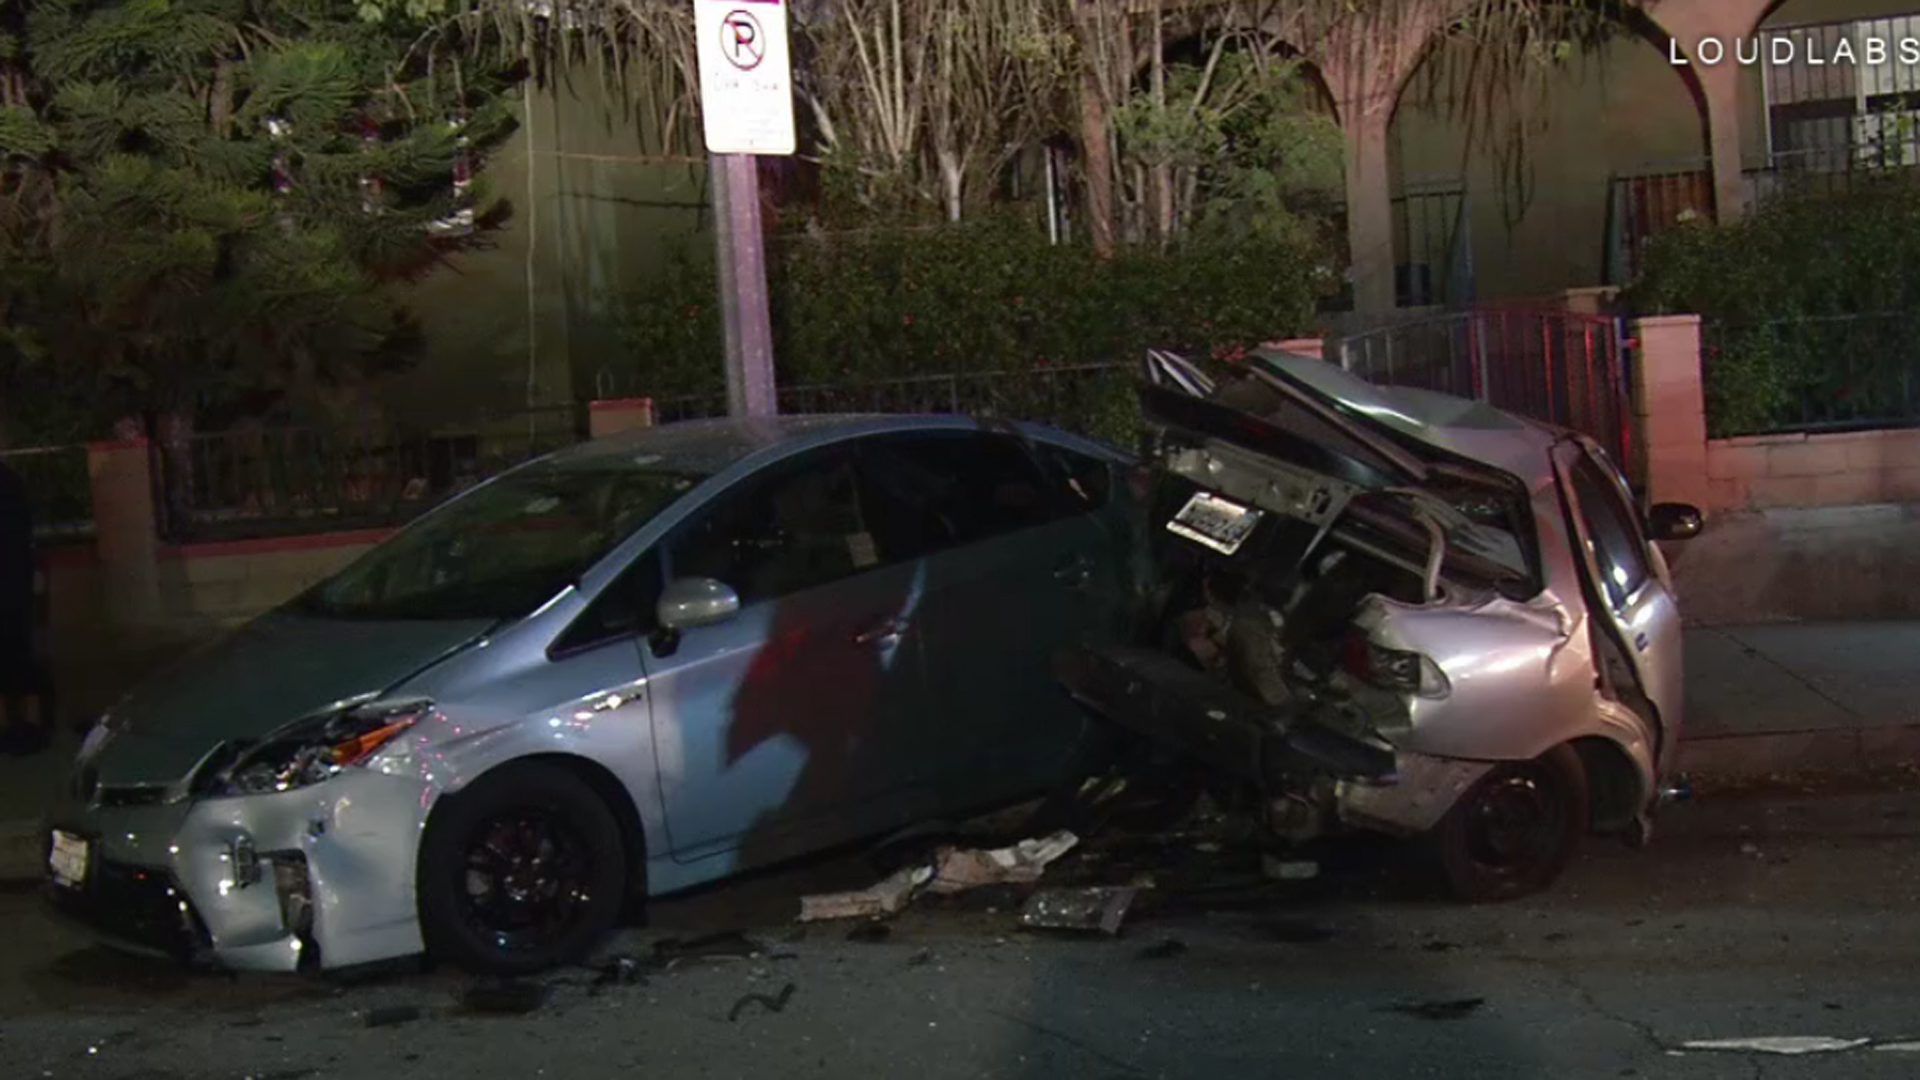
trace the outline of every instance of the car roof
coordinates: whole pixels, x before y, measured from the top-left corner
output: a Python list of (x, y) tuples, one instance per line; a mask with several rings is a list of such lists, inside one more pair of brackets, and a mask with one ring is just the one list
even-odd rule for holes
[[(697, 419), (631, 430), (577, 444), (539, 459), (543, 465), (560, 468), (599, 468), (646, 467), (704, 477), (716, 475), (762, 450), (781, 457), (814, 446), (866, 435), (923, 431), (979, 431), (992, 422), (968, 416), (941, 414), (803, 414), (766, 417)], [(1020, 433), (1093, 453), (1124, 454), (1113, 447), (1044, 425), (1022, 422), (1008, 424)]]
[(1550, 451), (1565, 433), (1473, 399), (1417, 388), (1379, 385), (1363, 379), (1324, 359), (1276, 350), (1260, 350), (1263, 360), (1318, 392), (1371, 419), (1380, 426), (1447, 452), (1488, 464), (1519, 477), (1531, 487), (1552, 478)]

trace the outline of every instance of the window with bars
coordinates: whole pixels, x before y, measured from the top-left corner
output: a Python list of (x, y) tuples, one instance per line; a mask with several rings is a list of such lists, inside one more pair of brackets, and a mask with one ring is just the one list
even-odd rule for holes
[(1762, 69), (1770, 165), (1778, 172), (1826, 173), (1920, 165), (1920, 12), (1898, 16), (1763, 29), (1754, 59)]

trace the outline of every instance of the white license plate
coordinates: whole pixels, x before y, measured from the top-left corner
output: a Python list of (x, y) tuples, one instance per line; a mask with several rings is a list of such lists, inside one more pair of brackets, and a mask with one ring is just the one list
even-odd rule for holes
[(1210, 493), (1202, 492), (1195, 494), (1168, 524), (1169, 531), (1227, 555), (1232, 555), (1244, 544), (1264, 515), (1263, 511), (1243, 506)]
[(69, 888), (78, 888), (85, 882), (88, 868), (89, 844), (84, 838), (57, 830), (52, 833), (52, 843), (49, 856), (49, 869), (55, 884)]

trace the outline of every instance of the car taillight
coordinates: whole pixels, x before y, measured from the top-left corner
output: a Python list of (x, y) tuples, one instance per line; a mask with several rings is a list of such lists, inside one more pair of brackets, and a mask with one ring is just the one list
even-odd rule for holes
[(1443, 696), (1447, 691), (1447, 681), (1436, 665), (1423, 654), (1388, 648), (1372, 641), (1364, 634), (1356, 632), (1348, 637), (1346, 643), (1345, 666), (1349, 675), (1370, 685), (1397, 692), (1430, 696)]

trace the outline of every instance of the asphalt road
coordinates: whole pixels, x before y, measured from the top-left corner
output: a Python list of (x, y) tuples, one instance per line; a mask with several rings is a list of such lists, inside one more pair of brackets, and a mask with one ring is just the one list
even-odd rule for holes
[[(1595, 844), (1550, 895), (1509, 905), (1468, 909), (1402, 896), (1390, 870), (1367, 852), (1311, 886), (1246, 888), (1184, 839), (1062, 867), (1060, 876), (1156, 877), (1118, 938), (1058, 938), (1025, 933), (993, 893), (920, 908), (894, 921), (883, 941), (848, 940), (846, 925), (789, 922), (794, 891), (869, 875), (864, 861), (847, 860), (657, 907), (650, 927), (625, 934), (613, 951), (640, 958), (645, 982), (596, 988), (586, 970), (549, 979), (537, 1009), (514, 1016), (470, 1012), (457, 974), (397, 974), (344, 984), (295, 979), (188, 975), (90, 949), (44, 918), (25, 888), (0, 897), (8, 932), (0, 968), (0, 1074), (116, 1080), (260, 1078), (801, 1077), (1023, 1078), (1248, 1077), (1871, 1077), (1920, 1075), (1920, 1049), (1896, 1046), (1920, 1035), (1920, 924), (1915, 912), (1920, 793), (1792, 791), (1711, 797), (1670, 809), (1649, 851)], [(1816, 1035), (1873, 1041), (1850, 1050), (1793, 1055), (1686, 1049), (1688, 1041)], [(744, 929), (759, 954), (653, 963), (655, 942)], [(417, 1008), (411, 1021), (369, 1028), (369, 1012)], [(1196, 896), (1205, 879), (1225, 890)]]

